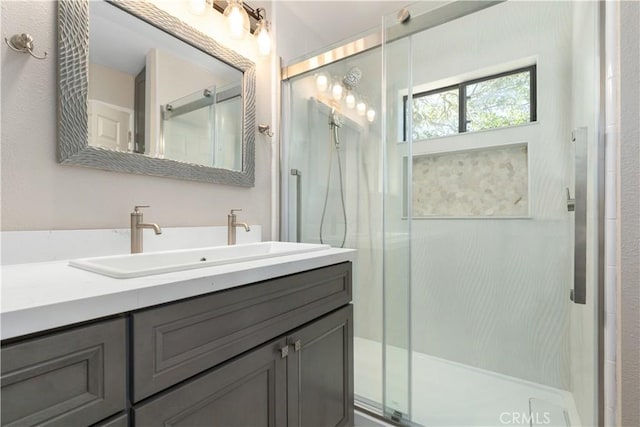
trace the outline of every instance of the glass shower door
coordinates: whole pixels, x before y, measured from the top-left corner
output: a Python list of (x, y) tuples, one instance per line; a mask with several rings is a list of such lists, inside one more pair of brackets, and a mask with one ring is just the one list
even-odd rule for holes
[[(384, 252), (383, 262), (384, 276), (383, 294), (384, 326), (383, 356), (384, 394), (383, 406), (384, 416), (398, 422), (405, 422), (411, 419), (411, 310), (411, 234), (412, 218), (406, 214), (411, 205), (410, 189), (411, 175), (411, 165), (408, 159), (412, 158), (412, 144), (404, 139), (404, 121), (392, 120), (403, 115), (404, 104), (401, 99), (411, 87), (411, 74), (406, 72), (411, 63), (412, 40), (408, 38), (398, 40), (383, 44), (383, 88), (385, 111), (383, 150), (384, 171), (383, 178), (383, 230)], [(387, 29), (395, 24), (395, 14), (393, 18), (385, 17), (383, 24), (383, 33), (387, 36)]]
[[(381, 412), (383, 383), (382, 374), (382, 253), (381, 124), (380, 81), (381, 48), (377, 48), (293, 77), (283, 83), (283, 106), (285, 129), (285, 141), (282, 154), (283, 171), (281, 176), (283, 189), (282, 238), (289, 241), (297, 241), (357, 249), (357, 260), (354, 264), (353, 296), (354, 306), (354, 345), (355, 393), (358, 404), (375, 412)], [(337, 83), (342, 89), (332, 90)]]
[[(486, 2), (456, 2), (432, 5), (439, 10), (424, 12), (422, 3), (409, 7), (411, 19), (399, 25), (396, 14), (384, 19), (385, 115), (384, 215), (385, 414), (425, 425), (555, 425), (595, 425), (597, 418), (597, 319), (598, 117), (598, 10), (596, 2), (506, 2), (486, 7)], [(569, 210), (574, 194), (582, 205), (580, 213)], [(581, 146), (588, 152), (585, 163), (576, 164)], [(581, 291), (568, 298), (576, 282), (584, 284)], [(479, 8), (463, 14), (462, 7)]]

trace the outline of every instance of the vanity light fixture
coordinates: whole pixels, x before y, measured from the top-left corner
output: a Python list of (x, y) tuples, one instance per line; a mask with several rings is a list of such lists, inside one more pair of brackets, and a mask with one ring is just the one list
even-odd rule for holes
[(269, 32), (269, 28), (270, 24), (262, 14), (265, 10), (259, 7), (256, 11), (258, 15), (261, 19), (258, 21), (254, 35), (255, 35), (257, 41), (258, 47), (259, 52), (263, 55), (269, 55), (271, 51), (271, 46), (272, 42), (270, 33)]
[(248, 30), (250, 32), (250, 25), (249, 16), (243, 4), (242, 0), (230, 0), (222, 13), (226, 17), (231, 37), (235, 39), (242, 39)]
[(234, 39), (242, 39), (249, 33), (255, 35), (259, 53), (263, 55), (270, 55), (272, 46), (272, 40), (270, 32), (270, 23), (266, 18), (266, 12), (264, 8), (253, 8), (241, 0), (188, 0), (188, 8), (193, 13), (199, 15), (203, 14), (207, 5), (221, 13), (226, 17), (230, 35)]
[(349, 90), (345, 98), (345, 100), (346, 104), (349, 109), (353, 109), (355, 107), (356, 103), (356, 99), (354, 94), (350, 91)]
[(339, 101), (342, 99), (343, 91), (343, 86), (337, 81), (335, 81), (332, 87), (332, 96), (334, 100)]
[(321, 73), (316, 76), (316, 87), (319, 92), (324, 92), (328, 89), (329, 83), (328, 77), (325, 74)]
[(375, 119), (375, 117), (376, 113), (374, 109), (370, 108), (371, 109), (368, 109), (366, 113), (367, 119), (371, 124)]
[(188, 0), (188, 1), (187, 5), (190, 12), (196, 15), (201, 15), (205, 13), (207, 5), (207, 1), (205, 0)]

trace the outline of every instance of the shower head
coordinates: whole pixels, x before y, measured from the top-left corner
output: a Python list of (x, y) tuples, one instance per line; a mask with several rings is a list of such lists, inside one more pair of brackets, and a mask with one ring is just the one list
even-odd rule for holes
[(362, 76), (362, 71), (356, 67), (352, 67), (346, 74), (342, 80), (343, 84), (347, 90), (353, 90), (358, 84)]

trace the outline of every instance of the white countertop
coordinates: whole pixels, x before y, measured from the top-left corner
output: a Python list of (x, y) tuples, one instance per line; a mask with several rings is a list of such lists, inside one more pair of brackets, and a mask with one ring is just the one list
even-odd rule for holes
[(50, 262), (22, 264), (3, 266), (1, 271), (0, 338), (6, 339), (67, 325), (217, 291), (347, 261), (355, 261), (356, 250), (331, 248), (327, 250), (278, 257), (128, 279), (116, 279), (85, 271), (69, 266), (67, 260)]

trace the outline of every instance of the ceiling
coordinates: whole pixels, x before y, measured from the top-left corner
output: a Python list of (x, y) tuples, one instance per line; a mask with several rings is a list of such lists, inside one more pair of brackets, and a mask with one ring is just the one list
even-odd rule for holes
[(398, 11), (411, 2), (406, 0), (392, 0), (376, 1), (354, 0), (343, 1), (325, 0), (274, 0), (275, 9), (286, 8), (290, 14), (295, 16), (306, 30), (304, 35), (299, 34), (293, 37), (315, 37), (314, 48), (304, 52), (295, 52), (299, 55), (304, 55), (314, 51), (354, 37), (354, 36), (381, 26), (383, 16), (390, 16), (393, 20)]

